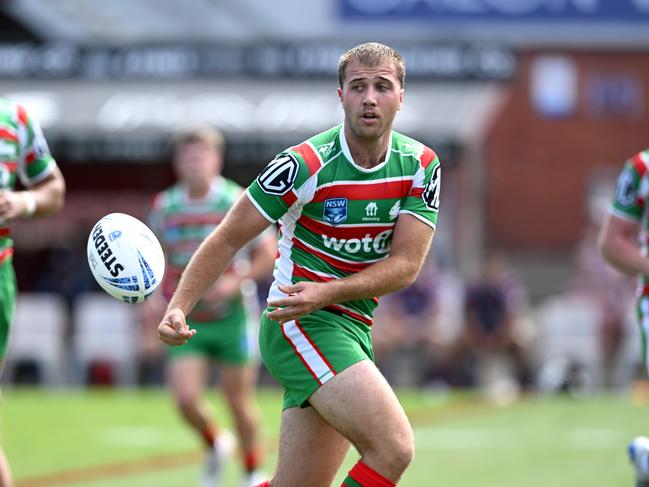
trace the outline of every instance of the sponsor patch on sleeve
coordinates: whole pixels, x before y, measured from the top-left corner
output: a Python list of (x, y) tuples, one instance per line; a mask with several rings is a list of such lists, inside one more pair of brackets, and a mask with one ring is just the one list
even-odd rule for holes
[(284, 196), (293, 187), (298, 173), (299, 165), (297, 160), (292, 154), (282, 153), (275, 157), (257, 177), (257, 181), (260, 187), (265, 193), (278, 196)]
[(441, 181), (441, 168), (439, 164), (434, 169), (430, 179), (425, 188), (422, 194), (423, 200), (428, 208), (434, 210), (438, 210), (439, 208)]

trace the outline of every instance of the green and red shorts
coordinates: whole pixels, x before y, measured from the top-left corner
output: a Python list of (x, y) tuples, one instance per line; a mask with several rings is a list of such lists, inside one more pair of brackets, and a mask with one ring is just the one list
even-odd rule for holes
[(308, 406), (308, 399), (320, 386), (351, 365), (366, 359), (374, 360), (374, 356), (369, 326), (326, 310), (319, 310), (295, 320), (282, 323), (271, 320), (267, 317), (268, 308), (262, 315), (259, 336), (259, 345), (263, 361), (270, 373), (285, 388), (283, 409)]

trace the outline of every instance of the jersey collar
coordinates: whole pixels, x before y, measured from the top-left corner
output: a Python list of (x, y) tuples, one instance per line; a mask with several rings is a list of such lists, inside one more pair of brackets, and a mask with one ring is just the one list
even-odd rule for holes
[(224, 183), (225, 182), (223, 176), (219, 175), (213, 179), (207, 192), (202, 198), (194, 199), (189, 197), (189, 193), (186, 187), (181, 186), (182, 192), (182, 197), (185, 203), (189, 204), (194, 202), (194, 204), (199, 203), (210, 200), (214, 195), (221, 193)]
[(388, 149), (386, 152), (385, 160), (379, 164), (371, 168), (364, 168), (359, 165), (354, 161), (349, 148), (345, 135), (345, 126), (343, 122), (340, 131), (340, 141), (341, 149), (345, 157), (349, 163), (351, 165), (357, 170), (361, 172), (368, 173), (376, 172), (382, 168), (386, 164), (389, 159), (392, 148), (392, 131), (390, 132), (390, 136), (388, 144)]

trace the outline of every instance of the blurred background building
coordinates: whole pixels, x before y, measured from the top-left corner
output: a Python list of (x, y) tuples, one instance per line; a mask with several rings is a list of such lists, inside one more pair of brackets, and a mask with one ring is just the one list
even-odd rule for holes
[[(612, 192), (613, 178), (626, 158), (647, 146), (649, 117), (649, 0), (329, 0), (265, 2), (260, 0), (115, 0), (0, 0), (0, 95), (24, 103), (40, 121), (69, 186), (66, 209), (51, 219), (16, 224), (16, 268), (22, 292), (52, 292), (64, 297), (70, 324), (77, 311), (74, 300), (84, 292), (97, 290), (85, 264), (85, 242), (91, 225), (107, 212), (122, 211), (143, 218), (153, 194), (172, 182), (168, 143), (170, 134), (184, 126), (208, 123), (224, 131), (227, 141), (225, 174), (245, 186), (275, 153), (341, 121), (335, 69), (338, 57), (349, 47), (370, 40), (391, 44), (404, 55), (407, 65), (406, 101), (395, 128), (424, 142), (437, 150), (444, 168), (442, 208), (430, 271), (422, 273), (419, 298), (432, 306), (413, 306), (413, 300), (395, 298), (384, 313), (404, 304), (416, 315), (426, 308), (426, 319), (419, 319), (432, 354), (438, 357), (461, 334), (465, 315), (464, 282), (479, 278), (484, 256), (496, 251), (524, 290), (522, 327), (517, 333), (550, 385), (554, 369), (572, 361), (584, 365), (593, 381), (605, 382), (600, 365), (610, 369), (609, 354), (622, 364), (616, 385), (627, 381), (636, 358), (631, 310), (632, 286), (603, 266), (594, 248), (594, 233)], [(394, 380), (431, 382), (445, 366), (433, 363), (413, 369), (396, 361)], [(602, 304), (601, 293), (614, 286), (622, 309), (613, 318), (595, 305), (579, 308), (575, 302)]]

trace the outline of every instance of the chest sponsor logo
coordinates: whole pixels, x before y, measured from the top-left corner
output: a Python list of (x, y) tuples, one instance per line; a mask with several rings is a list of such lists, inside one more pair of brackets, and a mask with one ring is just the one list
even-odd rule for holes
[(378, 211), (378, 206), (376, 202), (372, 201), (366, 205), (365, 208), (365, 216), (361, 219), (364, 221), (377, 221), (381, 220), (377, 217)]
[(326, 235), (322, 235), (324, 246), (328, 249), (336, 251), (344, 251), (350, 254), (355, 254), (360, 252), (384, 254), (389, 252), (393, 229), (382, 231), (374, 237), (367, 233), (363, 238), (339, 239), (335, 237), (330, 237)]
[(257, 181), (261, 188), (265, 193), (278, 196), (282, 196), (289, 192), (295, 182), (297, 175), (299, 166), (297, 161), (293, 155), (289, 154), (279, 154), (274, 160), (270, 162), (258, 177)]
[(348, 198), (331, 198), (324, 201), (323, 212), (323, 220), (328, 223), (334, 226), (338, 225), (346, 221), (348, 213)]

